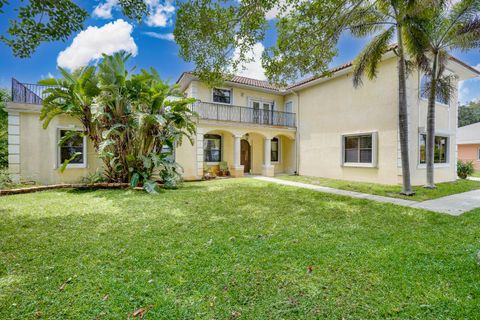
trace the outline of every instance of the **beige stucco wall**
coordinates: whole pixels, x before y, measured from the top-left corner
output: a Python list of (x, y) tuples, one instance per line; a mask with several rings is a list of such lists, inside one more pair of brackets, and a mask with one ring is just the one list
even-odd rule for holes
[[(299, 173), (303, 175), (325, 177), (339, 179), (394, 184), (398, 183), (397, 156), (397, 79), (392, 74), (396, 62), (392, 59), (381, 64), (377, 80), (365, 80), (363, 86), (357, 89), (353, 88), (351, 73), (336, 77), (320, 84), (297, 92), (298, 110), (297, 116), (299, 120), (298, 132), (299, 146)], [(342, 166), (342, 135), (356, 133), (369, 133), (378, 132), (378, 166), (374, 168), (359, 168)]]
[[(353, 89), (351, 72), (336, 77), (312, 87), (300, 90), (294, 95), (287, 95), (284, 100), (291, 99), (295, 104), (298, 121), (299, 174), (339, 179), (380, 183), (385, 184), (397, 184), (402, 182), (401, 158), (398, 133), (398, 90), (397, 63), (395, 58), (388, 58), (380, 64), (378, 76), (375, 80), (364, 79), (363, 87)], [(419, 163), (419, 134), (426, 131), (426, 101), (419, 97), (420, 74), (415, 72), (407, 78), (407, 91), (409, 122), (409, 158), (412, 184), (417, 185), (425, 184), (426, 177), (425, 166)], [(342, 145), (341, 138), (343, 134), (378, 132), (378, 146), (377, 151), (378, 163), (375, 168), (355, 168), (342, 166)], [(437, 106), (436, 123), (436, 134), (449, 136), (449, 163), (436, 165), (435, 174), (435, 182), (455, 181), (456, 177), (456, 161), (455, 130), (457, 123), (457, 105), (451, 102), (449, 106)], [(450, 101), (458, 101), (455, 94)]]
[[(249, 89), (238, 86), (224, 84), (221, 88), (225, 88), (232, 89), (233, 95), (232, 105), (247, 107), (251, 107), (250, 106), (248, 101), (252, 99), (257, 100), (268, 102), (274, 102), (276, 112), (277, 111), (284, 111), (284, 99), (282, 95), (269, 93), (256, 90)], [(204, 102), (212, 102), (212, 94), (213, 96), (212, 88), (203, 82), (197, 81), (192, 81), (188, 87), (186, 91), (188, 95), (196, 98)]]
[(38, 113), (20, 113), (20, 173), (23, 181), (33, 181), (44, 184), (48, 184), (64, 182), (67, 183), (78, 182), (90, 172), (93, 172), (101, 166), (101, 162), (96, 156), (91, 143), (87, 144), (87, 168), (67, 168), (62, 174), (59, 170), (57, 160), (58, 141), (57, 137), (57, 133), (60, 128), (76, 129), (80, 129), (82, 125), (74, 119), (64, 116), (59, 116), (52, 120), (47, 129), (43, 129)]
[[(97, 157), (91, 142), (87, 140), (87, 168), (66, 168), (63, 173), (60, 172), (57, 161), (57, 144), (58, 140), (57, 131), (60, 128), (75, 129), (82, 129), (81, 124), (75, 119), (65, 116), (60, 116), (53, 119), (46, 130), (42, 128), (42, 123), (39, 119), (39, 112), (19, 112), (20, 120), (19, 126), (20, 130), (20, 159), (19, 172), (21, 181), (34, 181), (41, 184), (70, 183), (78, 182), (89, 173), (93, 172), (102, 167), (102, 161)], [(175, 153), (176, 161), (183, 167), (184, 171), (183, 177), (187, 180), (198, 179), (194, 160), (196, 156), (196, 139), (193, 139), (193, 145), (185, 138), (182, 144), (176, 148)], [(40, 107), (28, 105), (24, 108), (39, 110)], [(17, 172), (17, 165), (11, 165), (11, 171)]]
[(480, 148), (480, 144), (459, 144), (458, 147), (458, 159), (464, 161), (472, 161), (474, 165), (475, 170), (480, 170), (480, 161), (479, 156)]

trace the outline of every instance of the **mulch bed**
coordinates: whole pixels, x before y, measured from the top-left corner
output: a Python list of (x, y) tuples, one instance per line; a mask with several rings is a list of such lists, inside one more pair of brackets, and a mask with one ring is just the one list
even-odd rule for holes
[(56, 189), (72, 188), (75, 189), (123, 189), (130, 188), (130, 183), (94, 183), (92, 184), (60, 184), (41, 186), (26, 187), (22, 188), (12, 189), (8, 189), (0, 190), (0, 196), (7, 195), (30, 193), (41, 191)]

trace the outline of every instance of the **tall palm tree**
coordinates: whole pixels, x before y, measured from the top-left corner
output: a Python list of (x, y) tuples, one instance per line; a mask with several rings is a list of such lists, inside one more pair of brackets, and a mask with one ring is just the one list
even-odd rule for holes
[(373, 2), (369, 2), (357, 12), (350, 27), (352, 34), (356, 36), (363, 37), (373, 34), (376, 34), (370, 42), (362, 51), (354, 61), (354, 73), (353, 78), (354, 86), (357, 87), (361, 85), (364, 74), (370, 79), (374, 79), (377, 75), (378, 67), (383, 55), (391, 46), (391, 42), (396, 40), (397, 46), (395, 51), (398, 57), (398, 75), (399, 89), (398, 93), (399, 101), (398, 109), (399, 113), (399, 129), (403, 184), (402, 193), (406, 195), (413, 195), (411, 184), (409, 156), (408, 135), (408, 121), (406, 89), (407, 66), (403, 35), (405, 30), (408, 26), (407, 22), (410, 16), (414, 15), (420, 5), (420, 1), (412, 0), (380, 0)]
[(456, 89), (451, 85), (454, 81), (453, 76), (445, 73), (449, 57), (448, 52), (456, 49), (465, 50), (480, 47), (480, 0), (464, 0), (452, 5), (451, 1), (441, 0), (433, 0), (429, 10), (425, 10), (420, 18), (411, 19), (410, 27), (405, 34), (406, 46), (414, 57), (417, 64), (426, 75), (428, 79), (422, 93), (428, 97), (426, 155), (427, 175), (425, 188), (435, 188), (434, 178), (435, 110), (436, 101), (439, 97), (444, 101), (450, 101), (451, 94)]

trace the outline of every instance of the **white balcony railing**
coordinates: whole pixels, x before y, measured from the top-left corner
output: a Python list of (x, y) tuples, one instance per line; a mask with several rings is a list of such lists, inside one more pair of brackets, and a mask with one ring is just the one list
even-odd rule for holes
[(250, 108), (246, 107), (198, 101), (191, 106), (192, 111), (196, 112), (200, 119), (211, 120), (226, 121), (274, 126), (295, 127), (295, 113)]

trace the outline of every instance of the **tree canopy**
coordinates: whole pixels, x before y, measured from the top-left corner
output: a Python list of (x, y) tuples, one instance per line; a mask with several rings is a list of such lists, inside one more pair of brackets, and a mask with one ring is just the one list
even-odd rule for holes
[[(41, 43), (46, 42), (59, 41), (65, 41), (73, 33), (83, 29), (85, 19), (90, 15), (87, 11), (78, 5), (72, 0), (31, 0), (27, 1), (22, 1), (20, 6), (16, 8), (18, 12), (17, 18), (9, 19), (9, 26), (5, 34), (0, 34), (0, 41), (11, 47), (14, 55), (23, 58), (30, 57)], [(128, 18), (139, 21), (147, 14), (147, 6), (144, 0), (119, 0), (119, 4), (122, 9), (122, 13)], [(5, 19), (4, 15), (6, 6), (13, 6), (6, 0), (0, 0), (0, 18)]]
[(480, 122), (480, 101), (473, 101), (465, 105), (459, 107), (458, 116), (458, 127), (461, 127), (469, 125), (475, 123)]
[(262, 59), (268, 79), (278, 83), (285, 83), (296, 79), (307, 74), (322, 74), (326, 72), (330, 61), (337, 53), (336, 44), (350, 17), (361, 4), (368, 2), (364, 0), (317, 0), (313, 1), (293, 0), (247, 0), (237, 1), (215, 0), (180, 1), (174, 33), (175, 39), (180, 47), (180, 56), (188, 62), (194, 62), (196, 66), (196, 73), (203, 79), (209, 82), (214, 82), (218, 79), (235, 73), (242, 64), (251, 60), (250, 53), (254, 44), (263, 41), (269, 24), (266, 18), (267, 12), (277, 11), (277, 19), (275, 23), (278, 35), (276, 45), (264, 52)]

